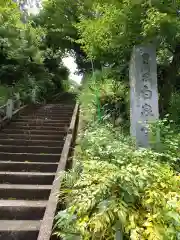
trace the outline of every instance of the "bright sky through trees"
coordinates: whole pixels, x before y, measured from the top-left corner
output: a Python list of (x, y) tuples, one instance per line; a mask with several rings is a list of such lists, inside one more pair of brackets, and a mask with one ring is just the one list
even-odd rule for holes
[(70, 70), (70, 79), (74, 80), (75, 81), (78, 83), (80, 83), (82, 78), (82, 75), (78, 75), (76, 74), (77, 68), (77, 66), (73, 57), (71, 56), (64, 58), (63, 61), (64, 65)]
[[(74, 58), (71, 56), (63, 58), (63, 62), (66, 67), (70, 70), (70, 79), (71, 79), (80, 84), (82, 77), (82, 75), (80, 75), (76, 74), (77, 68), (77, 64), (75, 62)], [(34, 0), (27, 0), (25, 5), (24, 8), (28, 9), (28, 12), (32, 14), (37, 14), (39, 12), (39, 8), (41, 4), (40, 5), (40, 1)]]

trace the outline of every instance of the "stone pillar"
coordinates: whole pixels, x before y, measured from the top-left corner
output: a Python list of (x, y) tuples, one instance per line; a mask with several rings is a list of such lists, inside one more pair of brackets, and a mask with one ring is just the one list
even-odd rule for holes
[[(156, 122), (159, 118), (158, 98), (157, 79), (157, 73), (156, 52), (156, 48), (152, 45), (148, 45), (146, 46), (136, 46), (134, 47), (131, 59), (129, 75), (130, 79), (130, 108), (131, 130), (131, 134), (136, 140), (137, 146), (146, 148), (150, 147), (150, 134), (148, 130), (147, 124), (149, 123)], [(156, 141), (159, 141), (159, 137), (157, 132), (157, 137)]]
[(21, 105), (20, 96), (20, 94), (18, 93), (16, 93), (16, 108), (19, 109)]
[(6, 107), (6, 115), (8, 119), (11, 119), (12, 118), (13, 110), (13, 100), (12, 99), (8, 99)]
[(36, 101), (36, 89), (34, 89), (36, 88), (32, 89), (32, 101), (35, 105)]

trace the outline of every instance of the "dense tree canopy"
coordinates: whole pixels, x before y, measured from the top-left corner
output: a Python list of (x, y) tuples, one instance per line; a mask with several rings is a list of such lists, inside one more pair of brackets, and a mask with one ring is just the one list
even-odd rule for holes
[(171, 92), (176, 85), (176, 80), (179, 74), (180, 60), (179, 62), (180, 49), (179, 45), (180, 41), (180, 16), (179, 12), (180, 6), (180, 1), (159, 1), (153, 0), (149, 1), (145, 0), (123, 0), (125, 1), (113, 0), (104, 1), (98, 0), (73, 1), (67, 0), (52, 0), (46, 2), (39, 18), (40, 24), (48, 29), (48, 33), (46, 38), (47, 44), (51, 45), (55, 50), (61, 47), (61, 49), (70, 51), (74, 50), (80, 70), (86, 71), (91, 69), (90, 59), (94, 60), (95, 69), (104, 66), (112, 66), (116, 73), (116, 77), (123, 75), (124, 80), (128, 81), (128, 65), (133, 46), (139, 44), (144, 44), (152, 42), (157, 46), (157, 53), (159, 81), (159, 88), (161, 95), (162, 113), (167, 107)]
[[(128, 82), (128, 70), (129, 62), (133, 46), (139, 44), (145, 44), (151, 42), (155, 44), (157, 49), (158, 75), (161, 112), (163, 113), (167, 110), (170, 97), (173, 90), (179, 88), (178, 84), (180, 60), (180, 1), (135, 0), (125, 0), (121, 1), (117, 0), (79, 0), (75, 1), (67, 0), (52, 0), (43, 2), (43, 7), (37, 16), (26, 17), (24, 22), (24, 11), (19, 11), (25, 7), (30, 1), (1, 1), (1, 25), (0, 29), (1, 45), (0, 59), (2, 71), (0, 73), (2, 82), (8, 83), (6, 73), (10, 82), (30, 75), (37, 78), (35, 69), (43, 69), (45, 75), (53, 72), (57, 77), (59, 66), (62, 66), (62, 57), (68, 52), (75, 56), (80, 72), (86, 73), (92, 69), (91, 60), (93, 60), (95, 69), (100, 69), (104, 66), (110, 66), (116, 80), (122, 80)], [(34, 5), (39, 5), (40, 1), (32, 1)], [(11, 12), (11, 18), (7, 17)], [(21, 71), (22, 67), (27, 71)], [(63, 77), (67, 77), (66, 73)]]
[(155, 44), (157, 48), (157, 56), (158, 64), (161, 70), (159, 77), (159, 88), (161, 95), (161, 111), (167, 110), (167, 107), (172, 88), (175, 87), (176, 81), (175, 83), (176, 77), (179, 73), (180, 61), (180, 30), (179, 1), (173, 2), (175, 1), (131, 1), (116, 1), (95, 1), (92, 5), (92, 11), (95, 13), (93, 18), (89, 18), (82, 16), (81, 21), (77, 26), (80, 34), (80, 38), (79, 42), (83, 45), (83, 48), (89, 57), (93, 57), (105, 63), (114, 64), (119, 68), (123, 65), (128, 67), (129, 61), (133, 46), (139, 44), (145, 44), (151, 42)]
[(68, 79), (68, 70), (62, 65), (62, 55), (61, 51), (53, 52), (51, 46), (48, 47), (44, 42), (47, 32), (45, 28), (38, 26), (21, 9), (23, 2), (14, 2), (10, 0), (8, 1), (1, 1), (0, 8), (0, 24), (1, 22), (0, 31), (0, 76), (1, 84), (23, 88), (21, 93), (26, 92), (27, 96), (31, 97), (32, 88), (36, 90), (37, 99), (44, 98), (47, 94), (51, 95), (55, 91), (62, 90), (62, 80)]

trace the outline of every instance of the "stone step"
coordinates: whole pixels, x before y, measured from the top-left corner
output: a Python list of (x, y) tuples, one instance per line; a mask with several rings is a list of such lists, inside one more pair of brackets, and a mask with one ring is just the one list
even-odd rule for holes
[(40, 135), (58, 135), (62, 134), (65, 135), (67, 131), (63, 130), (58, 131), (52, 130), (54, 131), (50, 130), (45, 130), (47, 131), (41, 130), (36, 130), (32, 129), (30, 130), (16, 129), (12, 129), (6, 128), (8, 129), (2, 129), (1, 131), (2, 135), (3, 133), (12, 134), (22, 134), (33, 135), (31, 134)]
[(57, 154), (61, 155), (60, 154), (62, 150), (63, 149), (59, 147), (55, 147), (39, 146), (35, 146), (37, 145), (31, 146), (24, 146), (8, 145), (0, 145), (0, 152), (5, 152), (10, 153), (8, 152), (15, 153), (32, 153), (45, 154), (43, 153), (52, 154)]
[(19, 129), (28, 130), (33, 129), (31, 130), (35, 129), (34, 130), (53, 131), (67, 131), (67, 130), (69, 126), (70, 125), (66, 125), (64, 124), (60, 126), (46, 125), (36, 124), (38, 125), (32, 124), (34, 125), (30, 124), (22, 124), (14, 125), (16, 124), (12, 124), (8, 126), (8, 129), (17, 129), (15, 128)]
[(22, 184), (22, 185), (26, 184), (33, 185), (31, 184), (46, 185), (50, 185), (53, 183), (55, 175), (55, 173), (50, 173), (32, 172), (0, 172), (0, 184)]
[(64, 114), (62, 118), (62, 116), (55, 116), (57, 117), (53, 116), (39, 115), (26, 115), (24, 116), (19, 116), (19, 118), (17, 119), (22, 120), (20, 119), (25, 120), (32, 119), (34, 121), (36, 120), (37, 121), (39, 120), (47, 122), (48, 121), (59, 121), (60, 119), (66, 121), (70, 119), (71, 117), (71, 115), (64, 116)]
[(43, 218), (44, 213), (47, 203), (47, 201), (38, 201), (18, 200), (0, 200), (0, 216), (1, 220), (39, 220)]
[(47, 105), (42, 106), (44, 105), (39, 106), (35, 106), (35, 108), (33, 105), (32, 112), (33, 110), (40, 111), (52, 111), (54, 112), (59, 111), (63, 111), (72, 110), (72, 112), (75, 106), (74, 104), (58, 104), (55, 106), (54, 104), (50, 106), (51, 105), (45, 104)]
[(35, 221), (31, 221), (19, 220), (21, 221), (13, 220), (0, 220), (0, 240), (37, 240), (38, 234), (40, 227), (41, 222), (36, 220)]
[(39, 117), (45, 117), (49, 118), (47, 117), (51, 118), (51, 117), (53, 118), (55, 118), (53, 117), (58, 118), (62, 116), (63, 118), (67, 116), (68, 116), (68, 117), (72, 115), (73, 112), (71, 111), (61, 112), (57, 112), (55, 113), (54, 111), (50, 112), (44, 111), (35, 111), (37, 112), (26, 114), (28, 113), (22, 113), (18, 115), (21, 117), (28, 117), (26, 116), (30, 117), (28, 116), (34, 117), (38, 116)]
[(5, 134), (0, 133), (0, 140), (9, 139), (17, 139), (34, 140), (42, 140), (59, 141), (64, 140), (64, 139), (66, 135), (67, 134), (62, 135), (64, 134), (58, 135), (49, 135), (51, 134), (44, 135), (38, 134), (34, 135), (20, 134), (21, 133), (16, 134), (12, 134), (12, 133), (7, 134), (3, 133)]
[(42, 106), (38, 105), (29, 107), (19, 114), (7, 125), (2, 128), (0, 132), (0, 217), (0, 240), (37, 240), (41, 221), (43, 219), (47, 203), (49, 207), (50, 202), (48, 203), (58, 166), (61, 157), (61, 153), (71, 121), (74, 109), (74, 104), (67, 105), (59, 104), (50, 104)]
[(16, 126), (11, 126), (11, 125), (7, 128), (9, 129), (13, 129), (11, 130), (17, 129), (23, 131), (21, 130), (26, 131), (38, 130), (46, 132), (47, 131), (59, 131), (57, 132), (67, 131), (68, 127), (69, 126), (64, 126), (66, 125), (59, 127), (51, 126), (35, 125), (37, 126), (19, 125), (18, 127)]
[(39, 124), (43, 125), (41, 124), (45, 125), (43, 124), (49, 124), (54, 126), (54, 124), (66, 124), (64, 125), (70, 124), (70, 119), (62, 119), (56, 120), (42, 119), (38, 118), (40, 119), (30, 119), (32, 118), (27, 119), (23, 119), (17, 118), (19, 119), (15, 119), (10, 122), (12, 123), (16, 123), (35, 124), (35, 125)]
[(6, 200), (10, 199), (25, 200), (47, 200), (49, 197), (50, 192), (52, 185), (30, 185), (12, 184), (0, 184), (0, 198)]
[[(73, 111), (72, 110), (68, 111), (70, 110), (66, 111), (55, 111), (51, 110), (53, 111), (36, 111), (33, 113), (28, 115), (30, 116), (30, 115), (33, 116), (47, 116), (54, 117), (69, 116), (73, 114)], [(22, 113), (20, 116), (24, 116), (26, 115), (27, 117), (27, 114)]]
[(59, 162), (60, 156), (60, 154), (43, 154), (24, 153), (20, 153), (0, 152), (0, 159), (14, 161), (32, 162)]
[(42, 146), (46, 147), (44, 146), (51, 147), (57, 147), (62, 148), (64, 144), (64, 141), (60, 140), (62, 141), (58, 141), (42, 140), (34, 140), (18, 139), (0, 139), (0, 145), (8, 145), (25, 146), (31, 147), (34, 146)]
[(66, 104), (62, 103), (64, 104), (59, 104), (55, 103), (57, 104), (53, 104), (49, 105), (51, 104), (41, 105), (37, 106), (36, 104), (36, 109), (39, 110), (43, 109), (44, 110), (55, 110), (53, 111), (58, 110), (56, 111), (63, 110), (71, 110), (69, 109), (73, 110), (75, 105), (76, 104), (68, 104), (70, 103)]
[(15, 162), (9, 161), (2, 161), (1, 159), (0, 164), (0, 171), (8, 171), (27, 172), (52, 172), (52, 173), (56, 172), (58, 164), (59, 163), (48, 162), (50, 163), (40, 162), (19, 162), (13, 161)]
[(26, 121), (22, 121), (18, 119), (17, 120), (16, 122), (10, 122), (9, 126), (13, 126), (17, 127), (22, 126), (45, 126), (49, 127), (47, 126), (52, 127), (50, 126), (57, 127), (63, 127), (64, 125), (68, 125), (69, 127), (70, 122), (68, 121), (65, 122), (61, 121), (53, 122), (53, 126), (51, 122), (41, 121), (34, 121), (30, 122)]
[(55, 117), (51, 118), (53, 117), (40, 116), (27, 115), (23, 116), (19, 116), (19, 119), (30, 121), (38, 120), (49, 121), (53, 121), (51, 122), (55, 121), (59, 121), (61, 118), (61, 121), (66, 121), (70, 120), (71, 116), (72, 115), (68, 116), (63, 116)]
[(44, 106), (42, 105), (40, 106), (34, 106), (30, 109), (29, 107), (29, 111), (33, 111), (31, 112), (38, 111), (51, 111), (56, 112), (56, 111), (60, 112), (65, 111), (73, 111), (75, 105), (66, 105), (54, 106), (56, 105), (52, 106), (44, 105)]

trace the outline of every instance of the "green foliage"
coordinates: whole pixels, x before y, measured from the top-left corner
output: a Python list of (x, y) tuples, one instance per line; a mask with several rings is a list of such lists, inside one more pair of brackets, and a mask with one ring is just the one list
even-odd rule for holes
[(0, 8), (0, 84), (8, 87), (12, 87), (19, 92), (22, 98), (25, 102), (29, 102), (33, 100), (38, 101), (51, 98), (53, 94), (64, 90), (63, 87), (62, 81), (68, 79), (69, 71), (62, 65), (62, 53), (59, 51), (54, 52), (51, 47), (44, 44), (43, 40), (47, 34), (47, 29), (39, 26), (35, 25), (33, 20), (28, 19), (26, 15), (26, 22), (23, 21), (23, 12), (21, 12), (18, 5), (12, 1), (2, 1)]
[[(179, 73), (180, 66), (179, 62), (180, 49), (179, 45), (180, 39), (180, 18), (179, 13), (180, 5), (180, 1), (149, 1), (143, 0), (137, 1), (131, 0), (123, 1), (113, 0), (109, 1), (93, 0), (95, 1), (90, 1), (89, 10), (92, 14), (88, 18), (86, 13), (81, 13), (80, 20), (76, 25), (80, 37), (77, 41), (82, 47), (89, 59), (94, 59), (104, 65), (108, 65), (119, 71), (120, 75), (124, 75), (123, 81), (128, 81), (128, 67), (130, 58), (134, 45), (152, 43), (156, 46), (157, 50), (158, 72), (158, 83), (160, 95), (160, 111), (162, 118), (167, 113), (171, 96), (173, 89), (177, 84), (176, 79)], [(160, 70), (162, 67), (163, 71)]]
[(80, 91), (80, 87), (82, 85), (78, 83), (71, 79), (69, 79), (69, 85), (70, 83), (69, 91), (73, 93), (77, 93), (77, 95)]
[[(81, 36), (79, 41), (83, 44), (85, 50), (89, 57), (94, 57), (113, 63), (116, 61), (123, 63), (128, 58), (132, 51), (132, 47), (137, 44), (145, 43), (151, 41), (155, 41), (159, 49), (163, 49), (165, 52), (169, 47), (173, 52), (173, 49), (179, 41), (179, 34), (180, 20), (177, 14), (180, 4), (179, 0), (174, 3), (174, 1), (166, 1), (166, 3), (157, 1), (145, 1), (147, 0), (137, 1), (132, 0), (122, 1), (114, 0), (108, 1), (94, 0), (90, 6), (90, 11), (94, 13), (92, 17), (87, 18), (85, 14), (81, 15), (80, 21), (77, 25), (80, 35)], [(111, 58), (107, 61), (106, 56)]]
[[(38, 17), (34, 19), (37, 25), (39, 25), (48, 30), (45, 39), (45, 44), (53, 49), (53, 51), (57, 51), (60, 49), (65, 53), (68, 51), (75, 53), (75, 56), (82, 68), (81, 70), (83, 70), (85, 63), (83, 57), (83, 53), (76, 41), (78, 38), (77, 30), (74, 25), (78, 20), (78, 14), (79, 1), (63, 0), (53, 0), (49, 1), (45, 1)], [(82, 0), (81, 3), (82, 5)]]
[(177, 92), (173, 92), (173, 95), (172, 93), (169, 109), (169, 111), (168, 111), (170, 115), (170, 118), (173, 119), (173, 120), (176, 125), (176, 126), (180, 126), (180, 117), (179, 119), (180, 113), (180, 94)]
[(172, 122), (166, 119), (156, 124), (155, 128), (158, 127), (161, 133), (161, 144), (159, 148), (155, 150), (147, 149), (137, 149), (133, 141), (124, 130), (124, 123), (115, 128), (109, 121), (97, 122), (95, 118), (97, 114), (96, 95), (96, 89), (98, 89), (101, 103), (105, 111), (105, 105), (103, 105), (103, 99), (107, 99), (108, 105), (107, 110), (113, 111), (114, 107), (110, 106), (111, 100), (116, 99), (119, 104), (123, 103), (128, 96), (126, 87), (121, 83), (116, 89), (116, 82), (111, 79), (108, 70), (103, 72), (96, 72), (92, 78), (87, 75), (84, 84), (83, 89), (80, 95), (81, 109), (80, 119), (85, 125), (84, 131), (80, 131), (78, 145), (76, 148), (74, 160), (76, 163), (73, 169), (66, 174), (60, 193), (60, 201), (67, 206), (64, 210), (58, 212), (54, 231), (57, 236), (70, 240), (74, 239), (91, 240), (121, 239), (162, 240), (175, 240), (179, 238), (180, 230), (180, 178), (178, 173), (179, 169), (179, 159), (180, 135), (172, 131)]
[(106, 68), (102, 71), (96, 71), (91, 78), (88, 74), (84, 80), (84, 91), (82, 91), (79, 98), (82, 106), (82, 120), (88, 122), (93, 119), (96, 120), (98, 115), (97, 110), (98, 100), (100, 103), (101, 113), (104, 121), (111, 121), (115, 125), (119, 125), (119, 116), (123, 120), (129, 121), (129, 99), (128, 88), (122, 81), (120, 82), (115, 81), (112, 74), (111, 69)]
[(7, 102), (9, 95), (9, 88), (8, 90), (7, 86), (0, 86), (0, 106), (3, 105)]
[[(168, 164), (162, 163), (162, 154), (148, 150), (137, 150), (131, 140), (124, 136), (120, 128), (113, 131), (112, 125), (94, 125), (90, 127), (86, 130), (80, 143), (77, 156), (78, 164), (66, 177), (61, 194), (65, 199), (68, 208), (63, 213), (63, 219), (61, 211), (57, 216), (56, 230), (59, 236), (65, 236), (67, 231), (68, 239), (73, 239), (73, 232), (76, 235), (81, 235), (81, 239), (114, 239), (118, 225), (118, 227), (128, 239), (176, 239), (179, 233), (180, 211), (180, 193), (179, 189), (180, 185), (180, 178), (172, 170)], [(68, 238), (71, 234), (72, 238)]]
[[(161, 113), (165, 114), (168, 109), (173, 112), (171, 116), (178, 124), (178, 116), (175, 112), (179, 99), (173, 94), (170, 105), (171, 92), (177, 89), (180, 63), (179, 59), (180, 53), (180, 19), (179, 15), (180, 1), (176, 1), (116, 0), (87, 0), (83, 1), (57, 0), (45, 1), (44, 7), (39, 16), (35, 18), (33, 24), (44, 32), (44, 40), (40, 48), (43, 55), (39, 54), (47, 71), (41, 71), (43, 76), (51, 76), (48, 87), (52, 86), (57, 84), (62, 53), (74, 52), (81, 71), (87, 70), (83, 85), (83, 90), (79, 97), (81, 105), (81, 120), (85, 125), (85, 132), (81, 134), (80, 145), (76, 150), (77, 165), (65, 178), (60, 196), (66, 204), (66, 209), (57, 214), (55, 227), (57, 235), (67, 239), (113, 239), (117, 236), (121, 239), (132, 239), (174, 240), (180, 238), (180, 178), (176, 171), (179, 171), (178, 163), (180, 142), (180, 136), (172, 131), (173, 123), (166, 120), (161, 121), (153, 128), (159, 127), (161, 135), (161, 144), (158, 149), (152, 150), (136, 149), (135, 144), (124, 132), (124, 120), (129, 120), (129, 96), (127, 83), (128, 79), (128, 65), (133, 46), (139, 44), (155, 43), (157, 50), (158, 72), (158, 83), (160, 94), (160, 107)], [(97, 123), (98, 108), (99, 100), (104, 121)], [(41, 87), (41, 81), (37, 81), (37, 75), (26, 72), (32, 77), (31, 85), (36, 81)], [(102, 69), (102, 71), (96, 71), (90, 78), (91, 64), (92, 59), (94, 64), (94, 69)], [(35, 66), (39, 68), (42, 64), (40, 60)], [(67, 72), (62, 69), (62, 75), (66, 76)], [(8, 72), (14, 71), (14, 64), (9, 64), (13, 69)], [(10, 46), (6, 43), (5, 50)], [(28, 66), (34, 66), (28, 62)], [(45, 88), (41, 92), (46, 93)]]
[(163, 117), (167, 112), (172, 91), (177, 84), (176, 80), (179, 73), (180, 63), (179, 59), (180, 51), (179, 43), (180, 41), (180, 17), (179, 13), (180, 5), (180, 1), (159, 1), (153, 0), (149, 1), (145, 0), (122, 0), (124, 1), (114, 0), (105, 1), (99, 0), (86, 0), (82, 1), (60, 0), (53, 0), (49, 1), (45, 1), (39, 16), (33, 19), (36, 25), (46, 29), (46, 35), (44, 38), (44, 44), (52, 49), (53, 53), (60, 49), (64, 52), (73, 52), (80, 71), (82, 72), (91, 71), (91, 60), (94, 59), (94, 69), (100, 69), (105, 66), (111, 67), (113, 74), (116, 74), (115, 81), (119, 81), (128, 82), (128, 67), (131, 53), (134, 45), (140, 44), (155, 43), (157, 50), (158, 72), (158, 83), (160, 94), (160, 111)]

